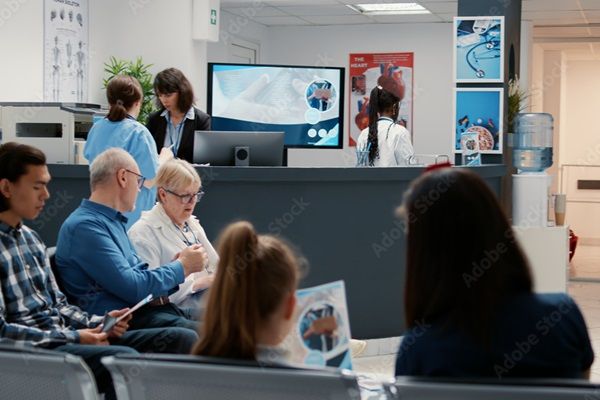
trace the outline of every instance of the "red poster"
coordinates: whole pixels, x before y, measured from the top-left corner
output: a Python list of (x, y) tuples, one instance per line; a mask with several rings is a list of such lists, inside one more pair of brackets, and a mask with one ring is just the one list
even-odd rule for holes
[(350, 104), (349, 139), (349, 146), (356, 146), (356, 141), (362, 130), (368, 128), (368, 110), (369, 94), (377, 84), (401, 97), (403, 95), (400, 105), (400, 110), (397, 122), (403, 125), (412, 133), (412, 125), (413, 113), (412, 109), (413, 95), (413, 67), (414, 53), (392, 53), (350, 54), (349, 69), (349, 74), (351, 93), (349, 97)]

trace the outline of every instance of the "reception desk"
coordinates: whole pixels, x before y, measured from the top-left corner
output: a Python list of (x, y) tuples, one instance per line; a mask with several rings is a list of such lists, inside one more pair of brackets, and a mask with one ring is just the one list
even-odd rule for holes
[[(371, 338), (397, 336), (404, 332), (403, 293), (406, 248), (403, 223), (394, 217), (394, 210), (401, 202), (403, 193), (411, 182), (422, 173), (423, 167), (391, 168), (336, 168), (198, 167), (206, 194), (195, 210), (210, 239), (215, 240), (219, 232), (227, 223), (242, 219), (250, 220), (260, 232), (281, 236), (292, 242), (308, 261), (309, 268), (300, 285), (306, 287), (341, 279), (345, 280), (352, 335), (357, 338)], [(55, 245), (58, 231), (62, 222), (79, 204), (81, 199), (89, 196), (88, 166), (49, 165), (52, 180), (49, 186), (51, 196), (41, 216), (28, 224), (38, 231), (49, 247)], [(487, 182), (495, 193), (500, 194), (501, 181), (506, 171), (504, 165), (487, 165), (471, 168)]]

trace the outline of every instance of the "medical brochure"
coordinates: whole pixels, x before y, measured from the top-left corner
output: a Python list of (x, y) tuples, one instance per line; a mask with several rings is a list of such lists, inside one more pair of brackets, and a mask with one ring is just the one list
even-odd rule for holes
[(297, 291), (296, 321), (290, 333), (284, 342), (284, 346), (290, 355), (290, 361), (295, 364), (299, 364), (311, 366), (325, 366), (346, 369), (352, 369), (350, 350), (349, 346), (351, 337), (344, 281), (336, 281), (331, 283), (309, 288), (301, 289)]

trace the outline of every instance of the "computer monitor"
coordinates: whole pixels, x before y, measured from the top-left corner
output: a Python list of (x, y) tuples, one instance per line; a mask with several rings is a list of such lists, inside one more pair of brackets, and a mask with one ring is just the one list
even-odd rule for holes
[(282, 166), (284, 151), (284, 132), (244, 131), (195, 131), (193, 161), (197, 164), (208, 164), (216, 166), (233, 166), (237, 165), (260, 166)]
[(338, 149), (343, 148), (344, 94), (344, 67), (275, 65), (212, 63), (208, 63), (208, 97), (207, 110), (210, 115), (212, 129), (226, 131), (285, 131), (285, 148)]

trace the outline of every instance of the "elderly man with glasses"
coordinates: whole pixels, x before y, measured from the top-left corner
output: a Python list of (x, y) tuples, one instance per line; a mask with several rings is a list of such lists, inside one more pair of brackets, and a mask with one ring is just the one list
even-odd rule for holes
[(129, 229), (128, 234), (139, 257), (148, 264), (151, 269), (158, 268), (172, 260), (175, 256), (186, 248), (195, 244), (201, 244), (207, 252), (208, 262), (204, 271), (192, 274), (187, 277), (185, 283), (179, 286), (179, 290), (170, 296), (170, 300), (181, 307), (198, 308), (197, 303), (201, 295), (212, 283), (215, 269), (219, 261), (219, 257), (208, 239), (204, 230), (193, 213), (196, 205), (205, 193), (201, 190), (201, 178), (191, 164), (184, 160), (178, 159), (173, 159), (164, 163), (159, 169), (155, 180), (158, 191), (158, 203), (149, 211), (143, 212), (141, 218)]
[(126, 233), (127, 216), (122, 215), (135, 207), (137, 194), (145, 182), (134, 159), (122, 149), (110, 148), (95, 159), (90, 168), (91, 197), (84, 199), (79, 207), (66, 219), (59, 232), (56, 255), (57, 268), (66, 293), (79, 306), (90, 313), (103, 314), (107, 311), (132, 306), (150, 294), (155, 298), (152, 302), (135, 312), (129, 324), (132, 329), (154, 327), (182, 327), (196, 331), (197, 325), (190, 310), (182, 309), (171, 303), (168, 296), (176, 291), (189, 275), (202, 271), (207, 263), (207, 255), (202, 243), (187, 246), (158, 268), (149, 269), (148, 264), (139, 258)]

